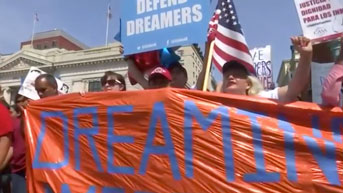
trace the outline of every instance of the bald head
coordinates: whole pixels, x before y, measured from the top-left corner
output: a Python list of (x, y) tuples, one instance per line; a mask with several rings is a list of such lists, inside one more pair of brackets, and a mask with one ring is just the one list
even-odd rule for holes
[(57, 83), (55, 77), (50, 74), (42, 74), (38, 76), (35, 81), (35, 88), (40, 98), (44, 98), (58, 95)]

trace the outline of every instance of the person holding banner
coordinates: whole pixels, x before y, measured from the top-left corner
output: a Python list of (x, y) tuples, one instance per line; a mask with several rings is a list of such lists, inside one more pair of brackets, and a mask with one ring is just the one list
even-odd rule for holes
[(150, 74), (148, 80), (148, 88), (151, 89), (156, 89), (168, 87), (170, 86), (172, 79), (170, 72), (166, 69), (161, 67), (156, 67)]
[(42, 74), (38, 76), (35, 81), (35, 89), (41, 99), (44, 98), (58, 95), (58, 89), (57, 82), (54, 76), (50, 74)]
[(262, 86), (258, 79), (253, 75), (251, 75), (246, 67), (242, 64), (236, 61), (230, 61), (224, 64), (222, 71), (223, 73), (223, 79), (222, 92), (227, 93), (233, 94), (248, 95), (254, 95), (262, 97), (274, 99), (278, 100), (282, 102), (291, 102), (296, 100), (298, 95), (303, 91), (307, 84), (310, 76), (310, 66), (312, 58), (312, 43), (308, 38), (304, 37), (292, 37), (291, 40), (296, 50), (300, 53), (300, 57), (299, 64), (294, 77), (287, 86), (279, 87), (273, 90), (267, 91), (262, 90)]
[[(170, 86), (174, 88), (186, 88), (186, 84), (188, 80), (187, 70), (179, 63), (177, 62), (170, 65), (172, 66), (168, 69), (162, 68), (167, 71), (171, 76)], [(142, 87), (143, 89), (147, 89), (150, 88), (149, 83), (145, 78), (142, 72), (137, 68), (132, 60), (128, 60), (129, 72)], [(151, 69), (154, 70), (155, 68)]]
[(126, 85), (124, 77), (120, 74), (110, 71), (106, 71), (103, 77), (101, 77), (101, 81), (102, 89), (105, 91), (126, 91)]
[(341, 105), (340, 104), (340, 94), (342, 86), (343, 76), (343, 50), (342, 52), (343, 44), (343, 35), (341, 38), (340, 53), (335, 63), (335, 64), (330, 71), (324, 82), (321, 95), (322, 99), (324, 105), (337, 106)]
[(171, 74), (172, 78), (171, 85), (171, 87), (176, 88), (186, 88), (187, 80), (188, 82), (188, 77), (186, 69), (178, 62), (174, 63), (168, 69)]
[(26, 193), (26, 157), (26, 149), (24, 135), (24, 120), (23, 111), (26, 107), (30, 99), (24, 96), (17, 94), (15, 98), (15, 109), (17, 112), (17, 116), (13, 118), (14, 129), (13, 130), (13, 139), (12, 137), (13, 145), (13, 155), (11, 163), (12, 193)]

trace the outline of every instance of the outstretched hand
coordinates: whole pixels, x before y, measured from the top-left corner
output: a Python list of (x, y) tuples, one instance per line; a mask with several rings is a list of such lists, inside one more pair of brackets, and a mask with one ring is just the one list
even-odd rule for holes
[(299, 55), (307, 55), (312, 54), (313, 50), (313, 47), (310, 39), (307, 38), (302, 36), (298, 36), (294, 37), (291, 37), (291, 40), (293, 44), (295, 49), (301, 54)]

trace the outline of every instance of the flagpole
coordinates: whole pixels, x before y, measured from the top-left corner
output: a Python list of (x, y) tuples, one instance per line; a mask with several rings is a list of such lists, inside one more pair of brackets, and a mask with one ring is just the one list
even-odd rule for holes
[(206, 43), (206, 53), (207, 53), (205, 57), (206, 67), (205, 76), (202, 90), (205, 91), (207, 91), (208, 83), (210, 75), (210, 70), (211, 68), (213, 55), (214, 45), (215, 40), (213, 40), (208, 47), (208, 43)]
[(107, 19), (106, 34), (106, 38), (105, 43), (106, 41), (106, 46), (108, 46), (108, 37), (109, 25), (110, 15), (109, 11), (110, 13), (109, 6), (111, 5), (108, 5), (107, 15)]
[(33, 47), (33, 43), (35, 30), (36, 20), (36, 15), (34, 15), (33, 20), (33, 27), (32, 32), (31, 43), (32, 49)]

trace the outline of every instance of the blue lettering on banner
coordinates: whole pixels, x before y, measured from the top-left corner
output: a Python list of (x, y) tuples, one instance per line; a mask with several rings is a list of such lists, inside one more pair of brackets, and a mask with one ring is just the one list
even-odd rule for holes
[(320, 126), (319, 120), (320, 120), (318, 116), (312, 116), (311, 121), (313, 129), (312, 128), (313, 132), (313, 136), (317, 138), (322, 138), (322, 134), (321, 133), (320, 128), (319, 124)]
[(304, 139), (307, 145), (311, 151), (319, 166), (328, 180), (330, 184), (335, 185), (340, 185), (340, 184), (337, 167), (335, 151), (336, 149), (335, 145), (332, 141), (325, 140), (325, 149), (322, 151), (319, 145), (314, 138), (313, 138), (309, 136), (303, 136)]
[[(98, 134), (99, 130), (99, 124), (97, 111), (97, 107), (89, 107), (85, 108), (80, 108), (74, 109), (73, 120), (74, 120), (75, 132), (74, 136), (75, 146), (75, 169), (79, 171), (80, 169), (80, 142), (79, 138), (82, 134), (86, 136), (90, 146), (92, 154), (92, 156), (95, 160), (96, 166), (98, 170), (99, 171), (103, 171), (98, 153), (96, 148), (95, 141), (93, 137), (93, 136)], [(82, 115), (91, 115), (92, 117), (92, 121), (93, 127), (87, 128), (81, 128), (79, 124), (79, 116)]]
[(102, 193), (125, 193), (125, 190), (120, 188), (109, 187), (105, 187), (102, 189)]
[[(341, 134), (340, 129), (343, 128), (343, 119), (341, 118), (334, 118), (332, 121), (331, 127), (333, 132), (333, 138), (335, 142), (339, 143), (343, 143), (342, 140), (343, 133), (342, 132)], [(343, 132), (343, 130), (341, 131)]]
[[(170, 161), (173, 175), (174, 179), (179, 180), (181, 179), (179, 168), (177, 161), (174, 147), (169, 127), (165, 110), (164, 103), (160, 102), (156, 103), (155, 102), (152, 112), (149, 128), (148, 134), (139, 170), (139, 174), (145, 174), (146, 172), (149, 157), (153, 154), (161, 155), (165, 154), (169, 156)], [(158, 120), (160, 120), (163, 133), (165, 141), (165, 146), (154, 146), (153, 141), (155, 137)]]
[(290, 181), (296, 182), (298, 181), (296, 168), (295, 147), (294, 137), (295, 135), (295, 131), (293, 127), (291, 125), (286, 119), (287, 118), (283, 116), (279, 116), (279, 119), (278, 124), (279, 128), (283, 130), (284, 132), (285, 148), (286, 162), (287, 172), (287, 176)]
[[(100, 187), (101, 191), (99, 192), (104, 193), (125, 193), (125, 189), (121, 188), (113, 187), (109, 187), (103, 186), (105, 187)], [(68, 184), (63, 183), (62, 185), (61, 183), (61, 193), (72, 193), (72, 191), (70, 189), (70, 185)], [(54, 193), (50, 186), (50, 185), (45, 183), (44, 186), (44, 193)], [(91, 187), (90, 185), (86, 193), (95, 193), (99, 191), (96, 191), (96, 186), (92, 185)], [(141, 191), (135, 191), (135, 193), (149, 193), (151, 192)]]
[(256, 173), (246, 174), (244, 176), (244, 180), (248, 182), (276, 182), (280, 181), (280, 174), (277, 172), (267, 172), (265, 166), (265, 162), (263, 150), (262, 137), (262, 130), (260, 125), (256, 119), (261, 117), (265, 118), (266, 116), (261, 113), (254, 113), (242, 110), (238, 110), (237, 114), (239, 114), (244, 115), (249, 117), (251, 121), (253, 136), (254, 153), (256, 164)]
[[(59, 169), (65, 166), (69, 163), (69, 153), (68, 148), (69, 144), (68, 135), (68, 121), (67, 117), (61, 112), (59, 111), (57, 112), (41, 112), (40, 116), (40, 120), (41, 124), (40, 133), (38, 137), (37, 145), (35, 149), (35, 152), (32, 165), (33, 169), (43, 169), (41, 168), (50, 169)], [(64, 159), (60, 162), (55, 163), (43, 162), (39, 161), (39, 157), (41, 153), (41, 150), (43, 141), (46, 131), (46, 119), (48, 118), (55, 118), (53, 119), (59, 118), (62, 120), (63, 134), (64, 141), (63, 145), (64, 155)]]
[(126, 167), (116, 166), (113, 165), (114, 157), (113, 143), (134, 143), (134, 138), (131, 136), (119, 136), (114, 134), (115, 129), (114, 124), (114, 119), (113, 114), (115, 113), (119, 113), (132, 112), (133, 110), (133, 106), (131, 105), (129, 106), (114, 106), (108, 107), (107, 111), (108, 127), (108, 140), (107, 144), (108, 148), (108, 157), (107, 162), (108, 172), (112, 173), (121, 174), (128, 174), (133, 175), (134, 173), (134, 168), (130, 167)]
[[(68, 185), (66, 184), (62, 184), (62, 188), (61, 193), (72, 193)], [(88, 193), (96, 193), (96, 187), (94, 186), (90, 186), (87, 192)]]
[(227, 181), (234, 181), (234, 162), (233, 157), (231, 137), (230, 124), (230, 120), (228, 114), (228, 107), (220, 107), (210, 112), (207, 118), (205, 118), (198, 108), (194, 102), (190, 101), (185, 101), (185, 108), (184, 113), (185, 111), (184, 129), (185, 145), (184, 143), (185, 149), (185, 159), (186, 175), (189, 179), (194, 177), (193, 164), (193, 139), (192, 134), (193, 116), (197, 120), (200, 125), (202, 129), (206, 131), (216, 119), (220, 114), (221, 118), (223, 137), (223, 143), (225, 164), (226, 174)]

